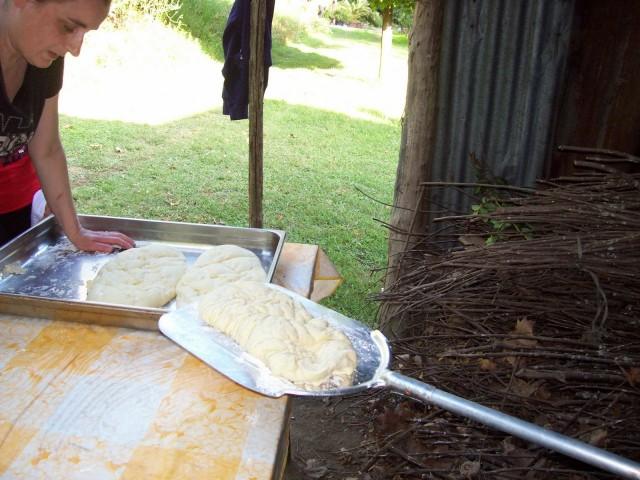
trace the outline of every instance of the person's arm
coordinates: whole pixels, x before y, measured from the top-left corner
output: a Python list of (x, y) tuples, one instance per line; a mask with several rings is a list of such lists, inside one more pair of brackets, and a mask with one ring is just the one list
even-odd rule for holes
[(29, 144), (29, 153), (40, 179), (43, 191), (48, 205), (70, 241), (79, 249), (89, 251), (110, 252), (116, 246), (123, 248), (130, 248), (135, 245), (134, 241), (125, 235), (117, 232), (101, 232), (84, 229), (79, 223), (73, 202), (69, 180), (66, 158), (59, 135), (58, 116), (58, 95), (46, 100), (42, 115), (34, 135)]

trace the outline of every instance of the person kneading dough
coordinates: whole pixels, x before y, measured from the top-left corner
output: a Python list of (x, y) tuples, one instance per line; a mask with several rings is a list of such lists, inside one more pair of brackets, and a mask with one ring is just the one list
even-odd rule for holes
[(265, 363), (274, 375), (282, 377), (305, 389), (335, 388), (351, 385), (356, 365), (356, 354), (349, 340), (343, 333), (332, 327), (322, 318), (313, 317), (298, 303), (286, 294), (270, 288), (263, 283), (251, 282), (238, 282), (231, 284), (217, 284), (215, 292), (200, 298), (199, 315), (204, 321), (233, 339), (248, 353)]
[(186, 270), (186, 260), (183, 254), (175, 248), (169, 246), (153, 244), (139, 248), (134, 248), (120, 252), (102, 267), (95, 279), (89, 282), (87, 296), (87, 300), (109, 303), (146, 307), (162, 307), (174, 298), (176, 294), (176, 285)]

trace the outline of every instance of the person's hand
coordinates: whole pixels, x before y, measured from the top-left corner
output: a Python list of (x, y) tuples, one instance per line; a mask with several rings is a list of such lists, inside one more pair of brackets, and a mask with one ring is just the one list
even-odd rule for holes
[(112, 252), (115, 248), (128, 249), (135, 246), (135, 241), (123, 234), (118, 232), (100, 231), (92, 231), (81, 227), (77, 234), (73, 238), (69, 238), (76, 248), (81, 250), (108, 253)]

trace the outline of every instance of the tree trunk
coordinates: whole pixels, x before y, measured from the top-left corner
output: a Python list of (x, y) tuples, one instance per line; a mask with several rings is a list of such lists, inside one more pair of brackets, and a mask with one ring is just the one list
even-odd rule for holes
[(386, 74), (386, 64), (391, 52), (393, 35), (392, 25), (393, 13), (393, 6), (389, 5), (382, 10), (382, 27), (381, 44), (379, 64), (378, 78), (383, 79)]
[[(387, 289), (392, 286), (402, 273), (402, 254), (413, 246), (411, 237), (404, 232), (424, 232), (428, 221), (426, 200), (419, 206), (420, 183), (431, 180), (431, 168), (435, 148), (439, 63), (440, 58), (442, 21), (445, 0), (420, 0), (416, 3), (413, 26), (409, 40), (409, 63), (407, 91), (400, 154), (394, 196), (394, 208), (391, 214), (388, 253), (388, 269), (385, 285)], [(391, 337), (400, 332), (394, 305), (386, 303), (381, 306), (379, 321), (384, 333)]]

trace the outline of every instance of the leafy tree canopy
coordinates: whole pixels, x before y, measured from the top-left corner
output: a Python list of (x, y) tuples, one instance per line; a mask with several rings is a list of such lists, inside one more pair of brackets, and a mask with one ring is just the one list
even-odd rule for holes
[(415, 6), (416, 0), (368, 0), (370, 5), (372, 9), (376, 9), (383, 10), (392, 7), (393, 9), (400, 8), (406, 8), (411, 9)]

